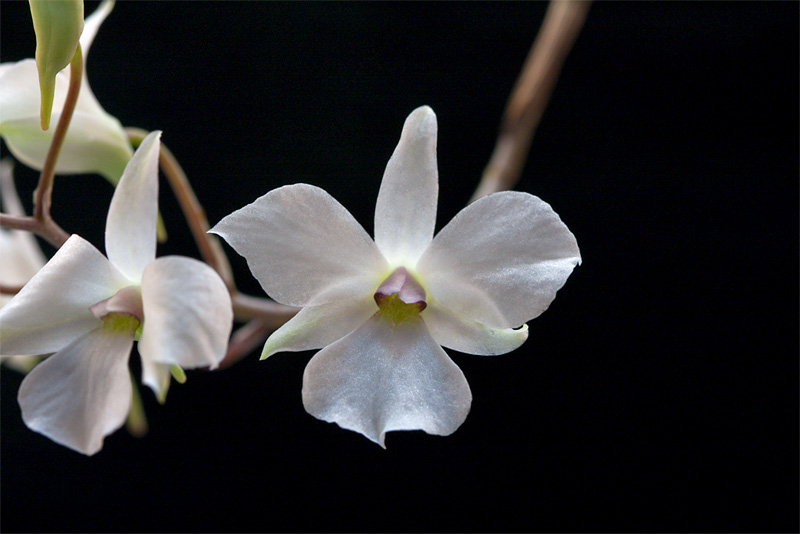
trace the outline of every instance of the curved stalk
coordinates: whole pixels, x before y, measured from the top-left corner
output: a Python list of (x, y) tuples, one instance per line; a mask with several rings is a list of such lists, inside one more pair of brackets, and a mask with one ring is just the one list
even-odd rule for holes
[(493, 152), (477, 189), (469, 202), (494, 192), (510, 189), (517, 183), (523, 169), (533, 137), (564, 62), (582, 26), (591, 2), (575, 0), (553, 0), (549, 5), (543, 22), (507, 104), (502, 120), (500, 133)]

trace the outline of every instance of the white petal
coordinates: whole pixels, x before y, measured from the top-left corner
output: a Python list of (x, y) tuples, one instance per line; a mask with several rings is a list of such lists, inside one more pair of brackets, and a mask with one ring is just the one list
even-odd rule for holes
[(399, 143), (387, 165), (378, 196), (375, 213), (375, 240), (378, 247), (393, 267), (401, 265), (412, 268), (431, 241), (435, 228), (438, 191), (438, 174), (436, 156), (437, 126), (436, 117), (431, 108), (424, 106), (413, 111), (405, 122)]
[(361, 433), (383, 447), (385, 433), (394, 430), (423, 430), (431, 434), (448, 435), (455, 431), (467, 417), (471, 402), (471, 393), (463, 373), (432, 338), (421, 320), (411, 320), (396, 325), (375, 315), (357, 330), (317, 353), (305, 369), (303, 383), (303, 403), (308, 412), (318, 418)]
[[(40, 101), (40, 95), (38, 85), (38, 72), (34, 59), (26, 59), (15, 63), (4, 63), (2, 72), (0, 74), (0, 133), (5, 134), (5, 123), (37, 114)], [(56, 95), (57, 100), (53, 104), (60, 110), (63, 106), (66, 88), (63, 77), (59, 75), (55, 81), (61, 90)]]
[[(45, 258), (33, 234), (26, 231), (1, 229), (0, 234), (0, 283), (12, 286), (21, 286), (28, 282), (46, 262)], [(2, 196), (3, 211), (7, 213), (20, 216), (25, 214), (14, 185), (11, 160), (7, 158), (0, 161), (0, 192)], [(0, 297), (0, 308), (9, 301), (11, 296), (3, 294)]]
[(221, 236), (241, 255), (245, 257), (252, 272), (268, 295), (280, 303), (295, 306), (315, 306), (343, 299), (348, 300), (372, 293), (389, 273), (387, 263), (370, 237), (346, 209), (322, 189), (305, 184), (296, 184), (276, 189), (259, 198), (253, 203), (225, 217), (210, 231)]
[[(106, 113), (97, 100), (92, 91), (88, 81), (87, 57), (93, 41), (99, 28), (113, 9), (115, 1), (105, 0), (90, 16), (85, 19), (83, 32), (81, 33), (80, 42), (84, 64), (82, 72), (82, 81), (81, 90), (79, 94), (79, 108), (92, 114), (106, 116), (115, 121), (115, 119)], [(69, 75), (69, 69), (65, 69), (65, 74)], [(58, 109), (63, 108), (60, 105)]]
[(82, 49), (82, 53), (85, 61), (92, 43), (100, 26), (105, 20), (112, 10), (116, 2), (107, 0), (102, 2), (94, 12), (84, 20), (84, 28), (80, 38), (80, 44)]
[(0, 309), (0, 353), (6, 355), (29, 354), (43, 354), (57, 351), (98, 326), (101, 322), (88, 310), (91, 306), (114, 295), (117, 291), (131, 284), (99, 251), (81, 237), (73, 234), (50, 260), (10, 302)]
[(171, 377), (170, 364), (166, 364), (153, 361), (148, 358), (142, 358), (142, 382), (149, 387), (155, 394), (160, 403), (164, 403), (171, 381)]
[(144, 324), (138, 347), (142, 359), (167, 365), (174, 364), (184, 368), (207, 366), (216, 368), (225, 355), (233, 321), (233, 313), (229, 294), (218, 274), (206, 264), (190, 258), (172, 256), (160, 258), (148, 265), (144, 273), (142, 285), (142, 298), (144, 306)]
[(352, 301), (339, 301), (327, 304), (302, 308), (294, 317), (270, 335), (265, 344), (261, 355), (262, 359), (283, 351), (299, 351), (322, 348), (341, 338), (356, 329), (378, 310), (372, 295)]
[(542, 313), (547, 308), (574, 268), (581, 260), (575, 237), (548, 204), (530, 194), (518, 192), (500, 192), (480, 199), (464, 209), (438, 234), (419, 262), (417, 271), (429, 294), (443, 306), (464, 316), (489, 325), (503, 328), (519, 326)]
[(131, 398), (131, 385), (127, 363), (134, 338), (134, 331), (111, 330), (102, 327), (92, 331), (45, 360), (33, 369), (22, 382), (18, 395), (23, 419), (28, 427), (61, 444), (87, 455), (95, 454), (102, 448), (103, 438), (122, 426), (130, 408)]
[(430, 301), (422, 313), (422, 317), (433, 338), (442, 346), (470, 354), (483, 355), (495, 355), (504, 354), (514, 350), (528, 339), (528, 328), (526, 324), (520, 329), (502, 328), (495, 328), (470, 319), (437, 305)]
[[(115, 184), (133, 152), (122, 127), (118, 120), (104, 111), (92, 94), (85, 78), (56, 167), (56, 173), (65, 174), (98, 172)], [(3, 64), (4, 68), (0, 73), (0, 134), (6, 141), (11, 152), (21, 161), (34, 169), (41, 170), (55, 127), (42, 132), (39, 122), (38, 112), (39, 102), (38, 75), (34, 59), (27, 59), (13, 64)], [(69, 71), (65, 70), (57, 75), (51, 124), (57, 124), (67, 92), (69, 81)]]
[(153, 131), (144, 139), (129, 162), (112, 198), (107, 219), (105, 240), (108, 258), (117, 268), (133, 281), (140, 282), (145, 267), (154, 260), (156, 251), (156, 225), (158, 198), (158, 167), (161, 131)]

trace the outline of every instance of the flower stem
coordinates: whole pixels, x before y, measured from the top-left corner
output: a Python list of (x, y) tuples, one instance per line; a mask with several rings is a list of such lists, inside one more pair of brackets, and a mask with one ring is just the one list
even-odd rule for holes
[[(201, 255), (204, 261), (212, 267), (221, 277), (230, 291), (235, 291), (235, 287), (231, 267), (221, 245), (215, 236), (207, 233), (210, 227), (204, 211), (193, 190), (185, 173), (175, 157), (162, 142), (159, 160), (160, 167), (170, 184), (182, 210)], [(149, 132), (138, 128), (126, 128), (126, 132), (130, 141), (135, 146), (139, 144)]]
[(219, 365), (219, 369), (224, 369), (236, 363), (258, 346), (263, 344), (268, 336), (275, 328), (260, 319), (253, 319), (234, 332), (229, 343), (228, 349), (225, 356)]
[(76, 106), (82, 79), (83, 61), (81, 48), (79, 43), (70, 65), (70, 78), (68, 90), (58, 123), (54, 132), (40, 176), (38, 185), (34, 193), (34, 202), (33, 217), (42, 222), (50, 220), (51, 199), (56, 163), (65, 139), (68, 128)]
[(14, 295), (20, 292), (23, 286), (21, 285), (15, 285), (15, 286), (4, 284), (0, 284), (0, 294), (9, 295)]
[(69, 238), (69, 234), (66, 232), (48, 216), (45, 220), (39, 220), (33, 217), (27, 216), (22, 216), (0, 213), (0, 227), (29, 231), (43, 238), (56, 248), (60, 248), (63, 243)]
[(470, 202), (493, 192), (510, 189), (518, 181), (526, 161), (532, 139), (567, 55), (581, 29), (591, 2), (575, 0), (551, 0), (541, 27), (506, 106), (497, 143), (477, 189)]

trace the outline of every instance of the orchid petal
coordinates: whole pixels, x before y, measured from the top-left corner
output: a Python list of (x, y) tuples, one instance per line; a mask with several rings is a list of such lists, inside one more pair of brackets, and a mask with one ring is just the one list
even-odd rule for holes
[[(33, 234), (27, 231), (1, 229), (0, 234), (0, 279), (0, 283), (11, 286), (21, 286), (28, 282), (41, 268), (46, 263), (46, 259)], [(3, 211), (13, 215), (21, 216), (25, 214), (14, 184), (12, 171), (13, 165), (10, 159), (2, 159), (0, 163), (0, 189)], [(0, 307), (9, 301), (11, 297), (2, 293), (0, 297)]]
[(90, 16), (85, 19), (83, 31), (80, 38), (80, 43), (84, 60), (85, 63), (91, 46), (99, 28), (113, 9), (115, 2), (112, 0), (104, 0)]
[(102, 448), (103, 438), (123, 425), (130, 407), (131, 399), (131, 385), (127, 363), (134, 339), (134, 330), (121, 330), (102, 326), (79, 338), (35, 367), (22, 382), (18, 396), (24, 422), (31, 429), (43, 434), (54, 441), (87, 455), (95, 454)]
[(291, 319), (270, 335), (265, 344), (260, 359), (264, 359), (278, 352), (289, 351), (299, 351), (322, 348), (345, 336), (363, 324), (376, 310), (376, 305), (372, 296), (366, 296), (360, 299), (348, 301), (338, 301), (318, 306), (304, 307)]
[[(142, 357), (142, 382), (149, 387), (155, 394), (158, 401), (163, 404), (165, 402), (167, 393), (171, 382), (171, 365), (158, 362)], [(141, 342), (139, 345), (141, 355)]]
[(418, 263), (417, 271), (429, 294), (443, 306), (463, 316), (491, 326), (503, 328), (519, 326), (542, 313), (547, 308), (574, 268), (581, 260), (575, 237), (547, 203), (527, 193), (506, 191), (481, 198), (460, 212), (436, 237)]
[(431, 302), (421, 315), (432, 336), (439, 344), (445, 347), (469, 354), (482, 355), (495, 355), (504, 354), (514, 350), (523, 344), (528, 339), (528, 328), (526, 324), (520, 329), (502, 328), (495, 328), (464, 317)]
[(405, 121), (400, 140), (387, 165), (378, 196), (375, 213), (375, 243), (392, 266), (403, 265), (412, 268), (431, 241), (434, 234), (438, 193), (438, 174), (436, 156), (437, 126), (436, 117), (431, 107), (423, 106), (413, 111)]
[(245, 257), (251, 271), (268, 295), (280, 303), (295, 306), (314, 306), (373, 293), (383, 277), (389, 274), (386, 262), (373, 241), (347, 210), (322, 189), (305, 184), (297, 184), (276, 189), (222, 219), (211, 231), (221, 236), (241, 255)]
[(148, 134), (137, 149), (126, 168), (112, 198), (107, 218), (105, 241), (107, 254), (110, 261), (131, 280), (138, 283), (146, 266), (154, 260), (156, 252), (156, 225), (158, 197), (158, 165), (160, 149), (160, 131), (155, 131)]
[(422, 320), (409, 320), (395, 325), (376, 314), (355, 331), (317, 353), (306, 367), (303, 380), (303, 403), (308, 412), (318, 418), (361, 433), (383, 447), (386, 431), (422, 429), (430, 434), (447, 435), (455, 431), (466, 418), (471, 404), (471, 393), (463, 374), (431, 336)]
[(50, 260), (23, 288), (10, 302), (0, 309), (0, 352), (4, 355), (33, 354), (43, 354), (57, 351), (95, 328), (101, 323), (89, 310), (91, 306), (114, 295), (117, 291), (131, 284), (96, 248), (79, 236), (73, 234)]
[[(56, 167), (56, 174), (100, 173), (113, 183), (118, 181), (126, 164), (133, 152), (122, 127), (118, 120), (104, 112), (92, 95), (87, 82), (81, 89), (73, 116)], [(34, 60), (28, 59), (12, 64), (4, 64), (0, 74), (0, 133), (14, 156), (30, 167), (41, 171), (55, 129), (41, 130), (39, 114), (38, 76)], [(55, 78), (55, 94), (51, 122), (58, 123), (69, 84), (69, 71), (62, 71)]]
[(142, 296), (145, 320), (138, 347), (143, 360), (188, 368), (207, 366), (216, 368), (225, 355), (233, 320), (233, 314), (229, 293), (219, 276), (213, 269), (198, 260), (175, 256), (161, 257), (148, 265), (144, 272), (142, 283)]

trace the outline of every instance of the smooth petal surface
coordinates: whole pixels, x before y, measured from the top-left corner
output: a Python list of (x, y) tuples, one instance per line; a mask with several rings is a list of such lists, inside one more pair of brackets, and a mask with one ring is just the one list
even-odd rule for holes
[[(75, 111), (56, 166), (56, 174), (100, 173), (113, 183), (118, 181), (126, 164), (133, 152), (122, 127), (118, 120), (108, 114), (101, 108), (85, 82), (81, 89)], [(11, 152), (21, 161), (34, 169), (41, 170), (55, 128), (45, 131), (41, 130), (39, 114), (38, 76), (34, 60), (28, 59), (15, 63), (2, 65), (0, 72), (0, 134), (6, 141)], [(63, 71), (56, 76), (54, 101), (51, 121), (54, 125), (59, 120), (69, 82), (69, 71)]]
[(193, 259), (175, 256), (158, 258), (145, 269), (142, 284), (142, 297), (144, 308), (144, 325), (138, 346), (142, 359), (167, 365), (174, 364), (184, 368), (207, 366), (215, 369), (225, 355), (233, 321), (233, 315), (229, 293), (217, 273), (204, 263)]
[(317, 353), (305, 369), (303, 381), (303, 403), (308, 412), (318, 418), (361, 433), (383, 447), (385, 433), (394, 430), (423, 430), (431, 434), (448, 435), (455, 431), (467, 417), (471, 403), (471, 392), (463, 374), (431, 336), (420, 319), (410, 320), (396, 325), (381, 318), (376, 314), (358, 329)]
[(57, 351), (97, 327), (101, 323), (88, 309), (93, 305), (112, 296), (130, 283), (96, 248), (79, 236), (73, 234), (52, 258), (9, 303), (0, 309), (0, 354), (6, 355), (29, 354), (43, 354)]
[(142, 358), (142, 382), (154, 392), (159, 402), (163, 404), (165, 402), (167, 393), (171, 382), (171, 377), (170, 364), (166, 364), (153, 361), (148, 358)]
[(434, 304), (428, 306), (422, 313), (422, 317), (435, 341), (445, 347), (469, 354), (482, 355), (495, 355), (504, 354), (514, 350), (523, 344), (528, 339), (528, 327), (524, 324), (520, 329), (502, 328), (495, 328), (467, 318)]
[(385, 276), (390, 274), (385, 260), (369, 236), (346, 209), (322, 189), (306, 184), (296, 184), (275, 189), (248, 205), (225, 217), (210, 231), (221, 236), (241, 255), (245, 257), (251, 271), (267, 294), (280, 303), (295, 306), (315, 306), (343, 299), (348, 300), (373, 292)]
[(530, 194), (518, 192), (500, 192), (480, 199), (462, 210), (436, 237), (418, 263), (417, 271), (429, 294), (443, 306), (459, 314), (485, 324), (502, 328), (517, 327), (542, 313), (549, 305), (581, 258), (575, 237), (548, 204)]
[(123, 425), (131, 404), (131, 386), (128, 367), (128, 360), (134, 339), (134, 331), (115, 330), (102, 327), (90, 332), (36, 366), (23, 380), (18, 394), (23, 420), (30, 429), (41, 433), (54, 441), (87, 455), (95, 454), (102, 448), (103, 438)]
[(132, 281), (139, 283), (146, 266), (155, 259), (156, 249), (156, 227), (158, 196), (158, 164), (160, 148), (160, 131), (154, 131), (146, 136), (130, 160), (114, 193), (108, 212), (105, 237), (106, 250), (109, 260)]
[(430, 107), (424, 106), (413, 111), (405, 122), (399, 143), (388, 163), (379, 192), (375, 213), (375, 242), (392, 267), (403, 265), (413, 269), (419, 257), (430, 243), (434, 233), (438, 192), (438, 174), (436, 156), (437, 128), (436, 116)]
[(378, 309), (371, 295), (352, 301), (339, 301), (319, 306), (304, 307), (294, 317), (270, 335), (264, 346), (261, 357), (263, 359), (281, 351), (298, 351), (322, 348), (345, 336), (363, 324)]

